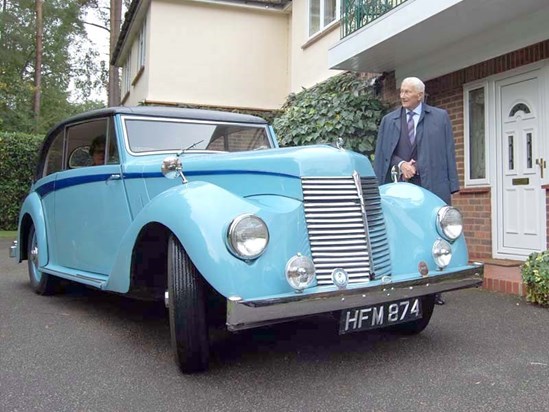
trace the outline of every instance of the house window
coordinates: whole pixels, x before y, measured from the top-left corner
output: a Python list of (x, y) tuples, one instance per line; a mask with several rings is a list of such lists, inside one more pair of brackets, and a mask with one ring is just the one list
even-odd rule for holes
[(130, 52), (123, 68), (123, 95), (129, 92), (130, 91), (131, 83), (131, 64), (132, 56), (131, 52)]
[(339, 18), (340, 0), (309, 0), (309, 37), (321, 31)]
[(138, 68), (140, 69), (144, 67), (145, 66), (146, 54), (146, 20), (145, 20), (142, 27), (139, 35), (138, 44)]
[(471, 87), (465, 90), (465, 109), (466, 125), (465, 129), (466, 167), (466, 182), (472, 185), (487, 183), (487, 172), (486, 161), (487, 157), (486, 148), (487, 147), (486, 140), (487, 136), (486, 125), (486, 117), (487, 113), (486, 108), (486, 90), (484, 86), (479, 87), (478, 85), (475, 87)]

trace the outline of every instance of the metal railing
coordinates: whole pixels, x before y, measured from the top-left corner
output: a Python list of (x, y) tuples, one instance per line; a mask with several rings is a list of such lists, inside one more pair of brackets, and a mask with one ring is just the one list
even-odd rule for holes
[(341, 39), (365, 26), (389, 11), (407, 1), (408, 0), (342, 0), (341, 21)]

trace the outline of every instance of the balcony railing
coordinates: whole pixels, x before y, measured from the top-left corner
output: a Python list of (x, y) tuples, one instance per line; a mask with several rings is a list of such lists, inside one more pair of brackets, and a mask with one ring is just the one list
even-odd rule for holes
[(342, 0), (341, 25), (341, 39), (365, 26), (389, 11), (408, 0)]

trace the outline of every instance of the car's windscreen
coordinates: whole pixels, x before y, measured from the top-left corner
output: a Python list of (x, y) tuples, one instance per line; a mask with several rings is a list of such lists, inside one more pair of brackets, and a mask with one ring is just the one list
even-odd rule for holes
[(258, 126), (222, 123), (218, 124), (212, 123), (199, 123), (167, 119), (147, 119), (125, 118), (125, 126), (130, 152), (139, 153), (163, 151), (178, 151), (186, 149), (193, 150), (203, 150), (235, 152), (268, 148), (272, 147), (267, 134), (267, 128), (262, 125)]

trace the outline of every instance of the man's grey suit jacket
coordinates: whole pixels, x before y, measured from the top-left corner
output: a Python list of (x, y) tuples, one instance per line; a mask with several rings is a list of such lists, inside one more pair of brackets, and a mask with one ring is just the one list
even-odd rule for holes
[[(435, 194), (447, 203), (451, 205), (451, 193), (459, 191), (459, 182), (455, 154), (455, 146), (450, 119), (447, 111), (424, 104), (423, 108), (416, 130), (416, 137), (417, 153), (416, 166), (420, 176), (422, 186)], [(384, 116), (379, 127), (374, 162), (374, 170), (379, 184), (390, 183), (390, 170), (393, 165), (398, 163), (398, 159), (393, 159), (393, 154), (400, 138), (402, 123), (401, 117), (403, 108), (401, 107)]]

